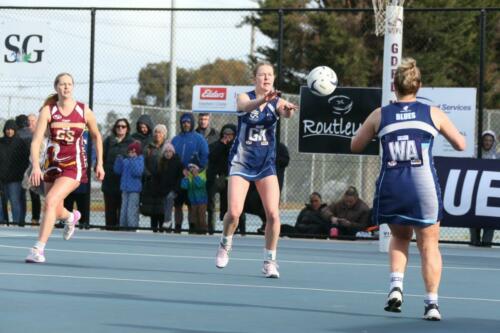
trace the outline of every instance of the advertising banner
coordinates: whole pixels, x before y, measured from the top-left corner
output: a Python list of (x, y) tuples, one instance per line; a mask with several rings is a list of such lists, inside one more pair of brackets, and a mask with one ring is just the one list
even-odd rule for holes
[(433, 156), (461, 157), (475, 157), (475, 142), (476, 136), (475, 132), (476, 116), (476, 88), (424, 88), (420, 89), (417, 95), (417, 100), (423, 103), (438, 107), (446, 114), (461, 133), (466, 138), (466, 149), (463, 151), (456, 151), (441, 134), (434, 141), (433, 152)]
[(196, 85), (193, 87), (192, 102), (192, 108), (193, 112), (200, 112), (209, 113), (213, 112), (220, 113), (231, 113), (236, 112), (236, 99), (238, 94), (245, 92), (252, 91), (255, 86), (241, 86), (211, 85)]
[(25, 78), (41, 77), (47, 75), (49, 66), (48, 48), (49, 42), (49, 22), (38, 22), (34, 24), (28, 21), (24, 22), (16, 18), (2, 17), (0, 21), (0, 79), (13, 79), (17, 80)]
[(442, 222), (442, 226), (456, 227), (462, 227), (491, 228), (500, 229), (500, 161), (496, 160), (464, 158), (436, 157), (434, 160), (440, 184), (442, 189), (443, 205), (445, 214)]
[[(371, 112), (381, 104), (381, 88), (337, 88), (331, 96), (321, 97), (312, 94), (308, 88), (303, 86), (300, 92), (299, 150), (299, 152), (308, 153), (351, 154), (350, 147), (351, 139)], [(369, 155), (379, 155), (379, 141), (374, 139), (365, 149), (364, 154)]]

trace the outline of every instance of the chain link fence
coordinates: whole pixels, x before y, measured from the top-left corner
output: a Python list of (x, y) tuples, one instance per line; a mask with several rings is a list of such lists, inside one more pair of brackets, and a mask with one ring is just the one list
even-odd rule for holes
[[(180, 112), (190, 111), (192, 86), (196, 84), (250, 85), (252, 80), (249, 68), (258, 59), (268, 59), (281, 69), (278, 85), (285, 93), (285, 98), (299, 105), (298, 91), (308, 70), (318, 64), (313, 54), (327, 54), (340, 79), (340, 86), (363, 87), (379, 87), (382, 80), (383, 38), (374, 37), (373, 13), (369, 10), (354, 9), (349, 11), (302, 10), (175, 10), (175, 49), (171, 48), (172, 10), (86, 9), (38, 9), (0, 8), (0, 23), (5, 27), (13, 22), (30, 27), (35, 26), (49, 38), (44, 56), (50, 60), (40, 73), (32, 73), (18, 77), (0, 73), (0, 126), (19, 115), (36, 114), (46, 96), (53, 91), (53, 79), (59, 72), (70, 72), (75, 79), (75, 95), (77, 99), (91, 104), (104, 138), (111, 135), (112, 126), (119, 117), (128, 119), (134, 132), (137, 118), (144, 113), (150, 115), (154, 122), (168, 125), (179, 118)], [(419, 61), (425, 85), (439, 87), (480, 87), (480, 37), (480, 10), (409, 10), (405, 11), (403, 54), (410, 55)], [(348, 186), (353, 185), (358, 188), (361, 198), (371, 205), (380, 162), (378, 157), (298, 153), (298, 117), (280, 121), (280, 140), (289, 148), (290, 160), (282, 192), (282, 222), (293, 225), (298, 214), (312, 191), (319, 191), (327, 204), (338, 199)], [(485, 61), (485, 99), (481, 125), (477, 123), (475, 128), (500, 132), (499, 79), (498, 70), (498, 35), (491, 31), (499, 28), (500, 11), (490, 10), (486, 12)], [(90, 189), (90, 225), (104, 227), (104, 205), (100, 184), (92, 179)], [(169, 73), (173, 50), (177, 74), (177, 109), (173, 113), (170, 107)], [(468, 229), (442, 228), (441, 239), (447, 241), (469, 241)], [(212, 114), (211, 125), (219, 130), (225, 123), (238, 123), (234, 115)], [(262, 223), (257, 216), (247, 216), (247, 232), (255, 232)], [(423, 27), (437, 21), (448, 22), (432, 34)], [(477, 71), (472, 76), (462, 67), (462, 63), (473, 63)], [(32, 203), (28, 195), (26, 222), (32, 218)], [(149, 228), (149, 219), (141, 216), (140, 227)], [(318, 39), (317, 49), (309, 49), (309, 39)], [(465, 52), (454, 52), (462, 45), (474, 45)], [(283, 39), (280, 44), (279, 20), (282, 15)], [(464, 31), (462, 22), (472, 22), (471, 30)], [(302, 39), (293, 38), (299, 29), (303, 30)], [(319, 31), (313, 28), (324, 23), (327, 29)], [(217, 222), (216, 230), (222, 230), (221, 222)], [(10, 50), (3, 50), (6, 57), (11, 55)], [(494, 241), (500, 242), (498, 231)], [(29, 33), (21, 29), (21, 36)], [(293, 67), (298, 62), (304, 67)]]

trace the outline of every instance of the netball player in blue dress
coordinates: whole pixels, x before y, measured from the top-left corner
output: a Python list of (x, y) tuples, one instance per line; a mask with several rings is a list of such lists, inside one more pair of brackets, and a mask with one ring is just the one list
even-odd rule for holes
[(394, 85), (396, 90), (397, 102), (377, 109), (372, 112), (351, 141), (351, 151), (360, 153), (373, 137), (379, 136), (383, 151), (380, 176), (377, 181), (373, 207), (373, 217), (378, 224), (387, 223), (392, 233), (389, 251), (391, 275), (391, 279), (388, 298), (384, 310), (394, 312), (400, 312), (403, 301), (403, 279), (408, 260), (408, 248), (414, 231), (421, 258), (422, 273), (426, 291), (424, 318), (428, 320), (441, 320), (438, 305), (438, 289), (441, 277), (442, 262), (438, 244), (439, 238), (439, 227), (442, 216), (442, 202), (440, 189), (432, 157), (432, 148), (434, 139), (440, 132), (456, 150), (465, 150), (465, 139), (449, 119), (439, 108), (420, 103), (416, 99), (416, 94), (421, 85), (421, 76), (415, 60), (411, 58), (405, 58), (395, 72)]
[(267, 63), (258, 63), (254, 69), (255, 85), (255, 90), (241, 94), (237, 97), (238, 119), (238, 127), (237, 134), (229, 155), (228, 210), (223, 219), (224, 226), (222, 238), (216, 255), (216, 264), (217, 268), (223, 268), (228, 264), (233, 235), (238, 225), (239, 218), (243, 210), (245, 199), (251, 181), (254, 181), (266, 213), (265, 243), (263, 272), (266, 277), (273, 278), (279, 278), (278, 267), (276, 261), (276, 251), (280, 230), (279, 202), (280, 194), (275, 165), (276, 145), (276, 126), (279, 116), (291, 117), (297, 107), (293, 104), (279, 97), (279, 93), (274, 88), (274, 71), (272, 65)]

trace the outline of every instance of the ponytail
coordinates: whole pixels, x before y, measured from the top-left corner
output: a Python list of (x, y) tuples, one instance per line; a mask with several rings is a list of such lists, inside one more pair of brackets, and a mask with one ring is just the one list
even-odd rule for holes
[(58, 94), (56, 93), (48, 96), (45, 100), (42, 106), (43, 107), (49, 105), (51, 105), (57, 103), (58, 99)]

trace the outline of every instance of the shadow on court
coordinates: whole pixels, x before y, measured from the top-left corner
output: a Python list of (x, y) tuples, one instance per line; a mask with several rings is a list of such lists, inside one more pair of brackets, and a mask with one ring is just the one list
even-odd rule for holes
[[(338, 330), (340, 329), (332, 327), (329, 331), (332, 332), (357, 333), (361, 332), (374, 333), (389, 333), (393, 332), (397, 333), (406, 332), (404, 333), (413, 332), (438, 333), (451, 332), (455, 333), (468, 332), (500, 332), (500, 320), (486, 319), (482, 319), (467, 317), (446, 317), (446, 313), (443, 313), (443, 320), (439, 322), (432, 322), (414, 318), (397, 317), (391, 318), (391, 322), (386, 322), (383, 324), (374, 324), (370, 325), (354, 324), (349, 328)], [(361, 324), (364, 321), (360, 319)]]

